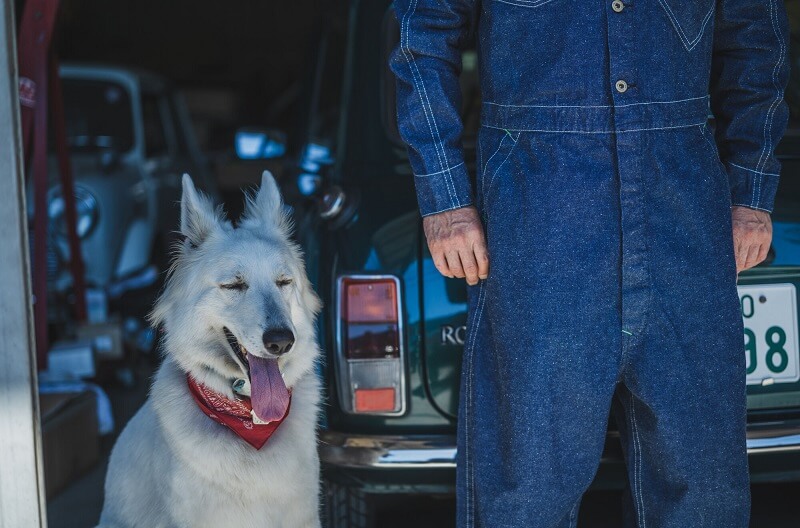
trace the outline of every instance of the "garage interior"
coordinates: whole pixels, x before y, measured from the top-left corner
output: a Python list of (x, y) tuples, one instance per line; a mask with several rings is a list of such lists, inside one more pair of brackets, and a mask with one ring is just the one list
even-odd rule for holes
[[(235, 218), (242, 209), (241, 190), (258, 184), (262, 169), (269, 168), (280, 178), (295, 176), (302, 146), (307, 138), (314, 68), (323, 37), (332, 25), (338, 29), (332, 34), (344, 34), (348, 19), (348, 2), (332, 0), (294, 0), (290, 2), (247, 0), (226, 3), (216, 0), (62, 0), (52, 44), (61, 63), (114, 65), (153, 72), (169, 80), (183, 95), (190, 115), (193, 130), (227, 211)], [(52, 528), (74, 528), (94, 526), (99, 517), (106, 460), (118, 433), (148, 395), (148, 378), (159, 362), (156, 354), (138, 356), (122, 379), (117, 373), (105, 373), (104, 385), (115, 421), (114, 433), (99, 437), (96, 453), (88, 454), (78, 470), (73, 467), (58, 469), (69, 474), (68, 482), (48, 497), (47, 518)], [(453, 526), (454, 499), (434, 498), (409, 502), (399, 497), (384, 501), (381, 526)], [(757, 526), (765, 527), (794, 526), (799, 513), (792, 499), (799, 492), (797, 484), (754, 486), (754, 516), (763, 520)], [(236, 156), (234, 140), (237, 130), (249, 128), (276, 130), (285, 135), (286, 155), (274, 160), (241, 160)], [(593, 520), (587, 527), (618, 526), (621, 509), (617, 491), (593, 491), (582, 506)], [(51, 410), (57, 433), (79, 438), (86, 421), (86, 401), (71, 401), (67, 407), (57, 400)], [(23, 12), (24, 0), (15, 0), (17, 20)], [(70, 421), (73, 428), (58, 429)], [(69, 436), (60, 436), (57, 445)]]

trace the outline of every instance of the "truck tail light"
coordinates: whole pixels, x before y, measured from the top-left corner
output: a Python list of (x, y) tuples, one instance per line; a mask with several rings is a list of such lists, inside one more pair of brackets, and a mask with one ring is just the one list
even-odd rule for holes
[(403, 329), (399, 281), (395, 276), (347, 275), (338, 279), (337, 342), (337, 363), (340, 399), (346, 412), (361, 414), (397, 415), (403, 413), (405, 398), (405, 378), (403, 360)]

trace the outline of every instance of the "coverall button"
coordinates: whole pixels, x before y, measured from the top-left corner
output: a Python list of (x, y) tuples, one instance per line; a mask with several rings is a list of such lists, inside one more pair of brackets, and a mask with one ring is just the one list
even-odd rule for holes
[(620, 0), (614, 0), (611, 5), (613, 10), (617, 13), (619, 13), (623, 11), (625, 7), (625, 4)]
[(616, 90), (620, 93), (624, 93), (628, 90), (628, 85), (626, 81), (622, 80), (618, 80), (615, 84)]

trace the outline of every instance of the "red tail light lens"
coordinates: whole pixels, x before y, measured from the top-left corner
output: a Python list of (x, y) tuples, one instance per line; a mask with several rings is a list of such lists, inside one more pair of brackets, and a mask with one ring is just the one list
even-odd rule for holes
[(343, 411), (354, 414), (368, 414), (388, 416), (400, 416), (405, 412), (406, 388), (404, 360), (403, 314), (399, 279), (392, 275), (342, 275), (337, 280), (337, 346), (336, 363), (339, 399)]
[(346, 278), (341, 281), (342, 325), (345, 357), (349, 359), (364, 359), (395, 358), (399, 357), (400, 349), (397, 283), (391, 279), (360, 279)]
[(345, 279), (342, 281), (343, 289), (342, 300), (344, 304), (343, 312), (346, 321), (350, 323), (371, 323), (390, 322), (397, 323), (397, 294), (395, 281), (388, 279)]

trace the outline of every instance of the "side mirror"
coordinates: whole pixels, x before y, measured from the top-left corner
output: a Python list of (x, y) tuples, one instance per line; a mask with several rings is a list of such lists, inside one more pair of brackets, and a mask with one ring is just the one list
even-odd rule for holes
[(112, 148), (101, 151), (99, 159), (100, 166), (103, 171), (107, 173), (116, 170), (121, 164), (122, 157), (116, 149)]
[(278, 130), (247, 127), (238, 129), (235, 135), (235, 150), (238, 158), (244, 160), (273, 159), (282, 157), (286, 152), (286, 134)]

